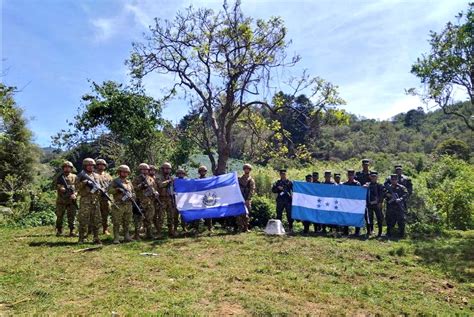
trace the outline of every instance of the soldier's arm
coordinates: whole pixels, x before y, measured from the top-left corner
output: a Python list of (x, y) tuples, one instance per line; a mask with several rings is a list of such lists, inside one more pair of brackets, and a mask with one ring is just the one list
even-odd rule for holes
[(281, 191), (277, 188), (278, 186), (278, 182), (275, 182), (272, 187), (272, 192), (274, 193), (278, 193)]
[(403, 200), (404, 201), (408, 198), (409, 194), (407, 188), (401, 185), (402, 193), (402, 194), (399, 198)]
[(250, 188), (248, 196), (249, 201), (255, 193), (256, 189), (256, 184), (254, 179), (252, 178), (250, 181), (249, 188)]

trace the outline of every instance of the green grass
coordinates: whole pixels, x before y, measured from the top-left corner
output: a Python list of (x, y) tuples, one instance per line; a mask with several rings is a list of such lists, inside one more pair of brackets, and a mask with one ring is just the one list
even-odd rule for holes
[[(165, 313), (186, 315), (267, 314), (334, 314), (338, 315), (375, 314), (400, 314), (473, 315), (474, 305), (471, 297), (473, 290), (474, 231), (448, 237), (422, 241), (386, 241), (304, 236), (269, 237), (257, 232), (243, 235), (228, 235), (218, 232), (209, 237), (205, 236), (167, 240), (136, 242), (115, 246), (108, 238), (103, 248), (95, 251), (76, 253), (72, 252), (83, 247), (75, 244), (76, 238), (55, 237), (51, 228), (42, 227), (31, 229), (0, 229), (0, 315), (24, 313), (89, 314), (110, 315), (112, 311), (120, 314)], [(156, 252), (158, 256), (141, 256), (140, 252)]]

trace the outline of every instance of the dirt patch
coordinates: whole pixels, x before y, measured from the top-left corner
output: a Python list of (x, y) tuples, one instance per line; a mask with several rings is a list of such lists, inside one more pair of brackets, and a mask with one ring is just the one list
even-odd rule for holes
[(248, 315), (242, 306), (236, 303), (221, 302), (218, 306), (216, 310), (211, 313), (212, 315), (219, 316), (241, 316)]

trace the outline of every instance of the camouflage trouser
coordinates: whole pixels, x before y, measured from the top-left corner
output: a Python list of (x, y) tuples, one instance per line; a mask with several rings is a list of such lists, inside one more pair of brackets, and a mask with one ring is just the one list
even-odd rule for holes
[(109, 201), (107, 199), (103, 198), (100, 201), (100, 209), (102, 222), (102, 226), (104, 230), (107, 229), (108, 225), (108, 217), (110, 213), (111, 205)]
[(146, 230), (148, 236), (149, 235), (151, 234), (151, 230), (155, 213), (154, 202), (151, 200), (146, 200), (144, 201), (140, 201), (140, 206), (142, 210), (144, 217), (142, 217), (139, 215), (134, 215), (133, 217), (136, 229), (140, 229), (142, 222)]
[(246, 202), (245, 200), (246, 209), (246, 213), (237, 217), (237, 223), (240, 229), (242, 230), (246, 230), (248, 229), (249, 221), (249, 214), (251, 210), (251, 202), (252, 201), (248, 200)]
[(125, 203), (117, 203), (118, 208), (115, 206), (113, 206), (111, 211), (112, 219), (112, 223), (114, 228), (114, 232), (119, 230), (119, 229), (121, 225), (124, 232), (128, 232), (130, 223), (131, 223), (132, 219), (132, 206), (131, 202), (127, 202)]
[(173, 205), (171, 198), (165, 197), (160, 197), (161, 204), (160, 208), (163, 215), (166, 214), (167, 220), (167, 224), (169, 232), (176, 232), (177, 228), (179, 224), (179, 215), (176, 209)]
[(57, 201), (56, 204), (56, 229), (58, 230), (62, 230), (63, 226), (63, 222), (64, 216), (66, 213), (67, 217), (68, 226), (70, 230), (74, 229), (74, 223), (77, 211), (77, 206), (76, 202), (63, 202)]
[(98, 231), (101, 223), (100, 204), (99, 200), (91, 199), (80, 199), (80, 205), (78, 214), (79, 228), (79, 236), (84, 237), (87, 232), (89, 225), (91, 228), (95, 239), (98, 237)]
[(155, 200), (154, 204), (155, 212), (153, 219), (153, 222), (154, 224), (158, 235), (162, 234), (161, 233), (164, 221), (164, 215), (163, 211), (159, 202)]

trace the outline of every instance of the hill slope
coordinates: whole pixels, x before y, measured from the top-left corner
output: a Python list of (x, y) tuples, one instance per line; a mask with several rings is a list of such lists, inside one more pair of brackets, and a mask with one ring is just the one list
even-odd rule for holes
[[(107, 241), (103, 248), (94, 251), (75, 253), (78, 248), (74, 239), (54, 237), (49, 227), (22, 230), (0, 229), (0, 313), (22, 313), (95, 314), (106, 315), (112, 312), (137, 314), (155, 312), (178, 314), (211, 314), (215, 315), (277, 313), (302, 314), (415, 314), (419, 313), (438, 314), (469, 314), (473, 312), (474, 304), (469, 296), (472, 289), (473, 233), (469, 232), (457, 237), (427, 241), (411, 241), (389, 242), (385, 241), (293, 236), (283, 237), (269, 237), (256, 232), (244, 235), (229, 235), (219, 232), (210, 237), (184, 238), (171, 240), (147, 241), (116, 246)], [(141, 256), (141, 252), (156, 252), (158, 256)]]

